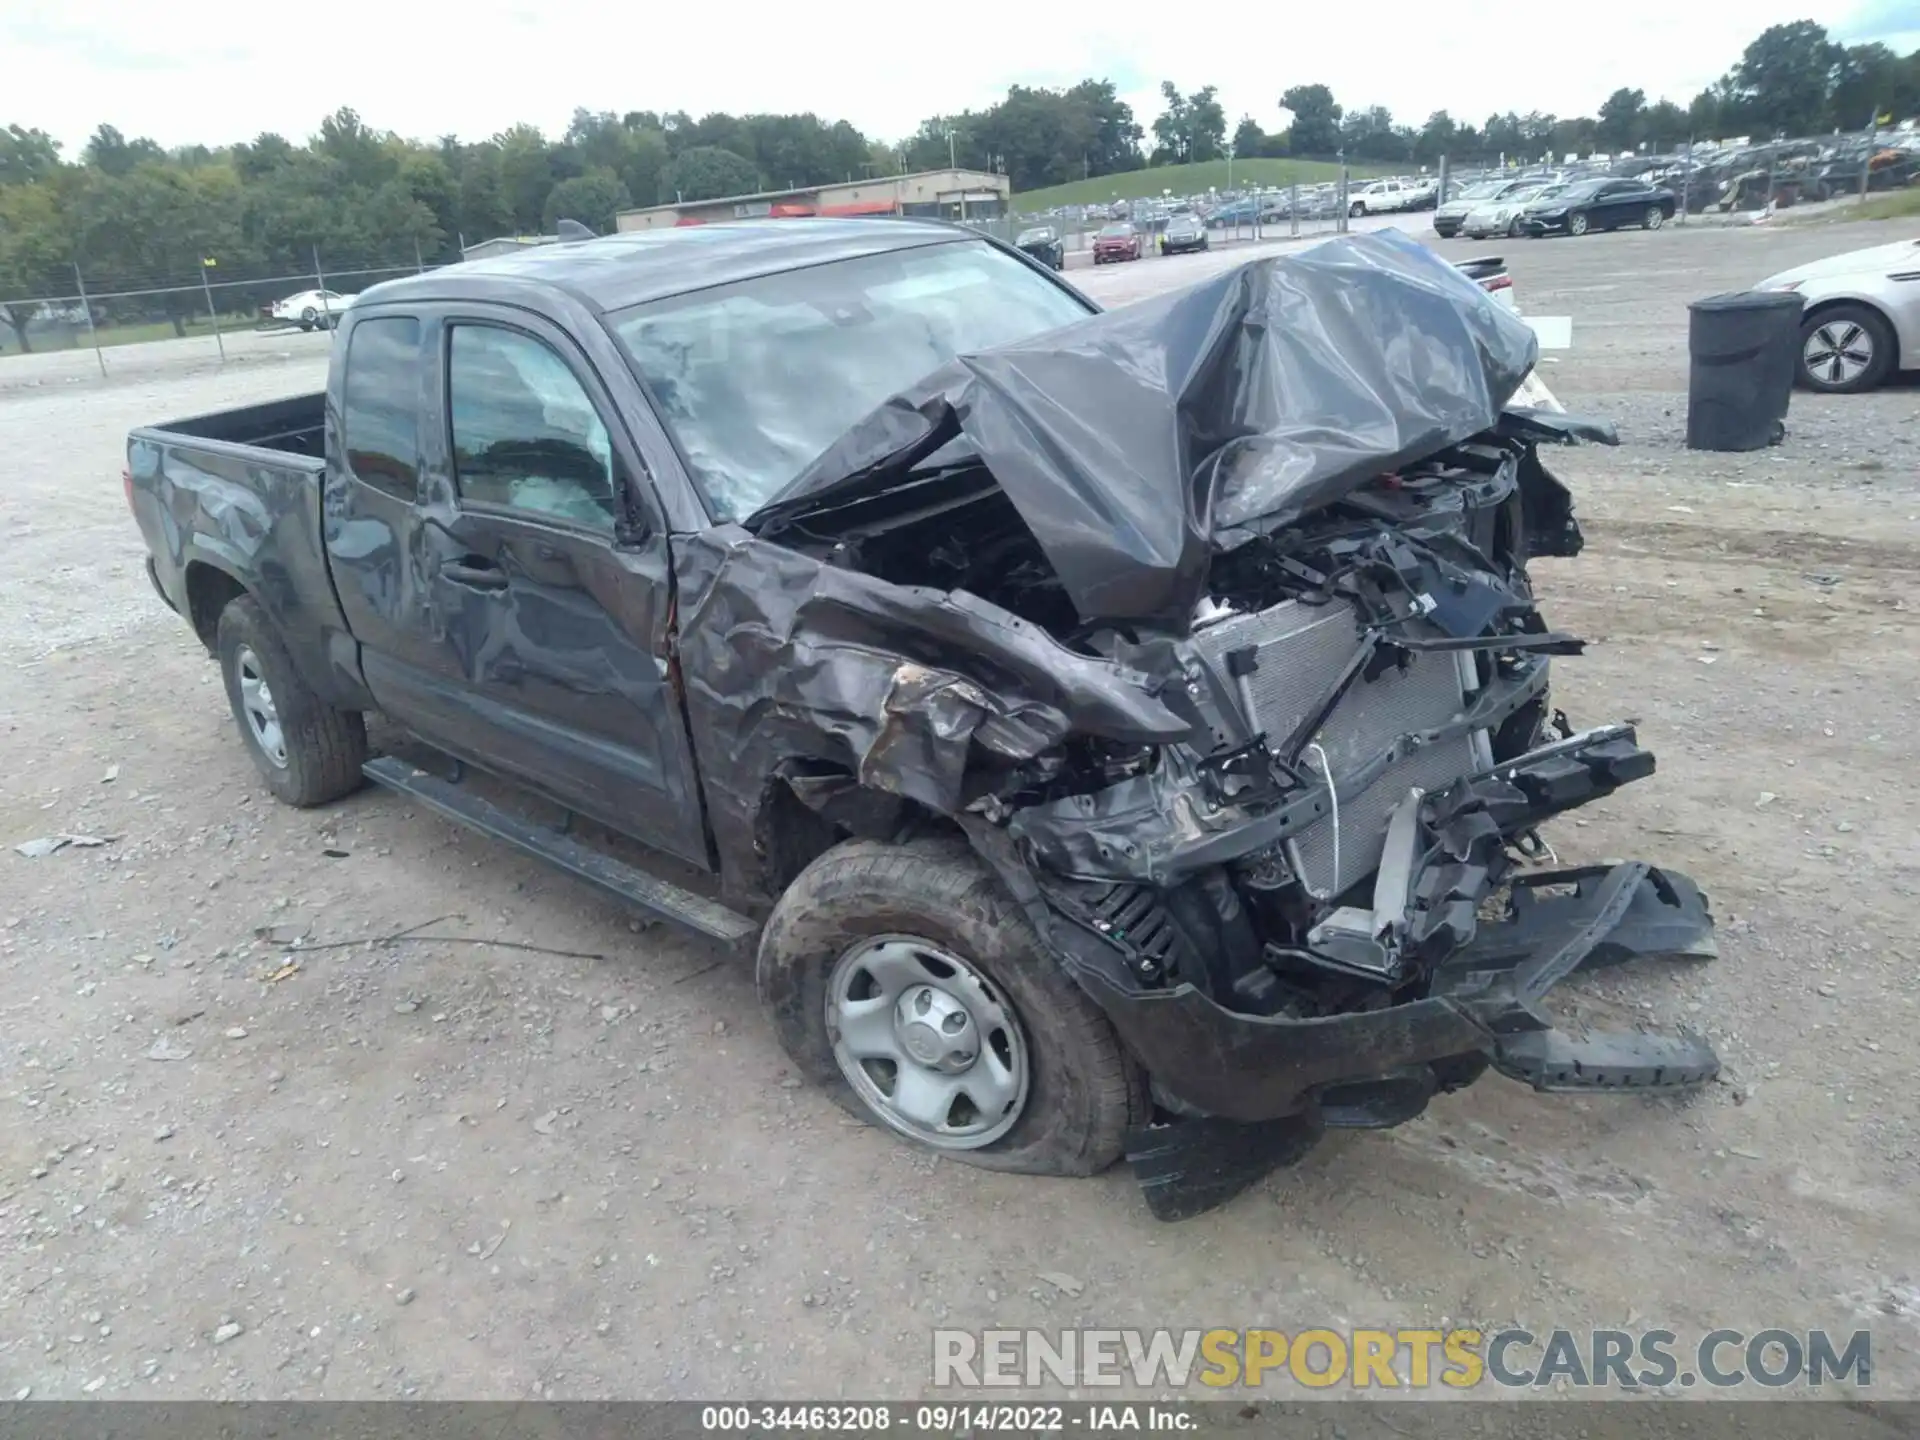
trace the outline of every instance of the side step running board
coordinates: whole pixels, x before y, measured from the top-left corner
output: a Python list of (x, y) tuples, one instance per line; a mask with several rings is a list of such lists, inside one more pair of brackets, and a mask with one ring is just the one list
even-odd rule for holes
[(666, 921), (738, 953), (747, 954), (760, 927), (747, 916), (629, 865), (557, 831), (508, 812), (462, 786), (394, 758), (382, 757), (366, 761), (362, 772), (373, 782), (416, 801), (454, 822), (498, 840), (520, 852), (543, 861), (606, 894), (657, 919)]

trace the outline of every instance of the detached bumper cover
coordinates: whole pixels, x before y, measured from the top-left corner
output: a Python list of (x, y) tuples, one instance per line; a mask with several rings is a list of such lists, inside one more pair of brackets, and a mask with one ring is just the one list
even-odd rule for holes
[[(1376, 1010), (1302, 1019), (1235, 1014), (1188, 986), (1158, 992), (1126, 991), (1103, 973), (1081, 977), (1144, 1066), (1178, 1099), (1209, 1115), (1250, 1124), (1320, 1109), (1325, 1092), (1356, 1088), (1412, 1067), (1476, 1056), (1539, 1090), (1667, 1089), (1698, 1085), (1718, 1075), (1718, 1058), (1697, 1036), (1569, 1034), (1556, 1030), (1539, 1003), (1551, 987), (1572, 973), (1638, 958), (1694, 958), (1712, 954), (1712, 920), (1705, 898), (1686, 877), (1635, 862), (1607, 869), (1542, 872), (1525, 877), (1526, 891), (1565, 886), (1573, 892), (1538, 898), (1487, 926), (1435, 973), (1429, 997)], [(1344, 1110), (1328, 1116), (1328, 1124), (1357, 1123)]]
[[(1050, 927), (1063, 956), (1146, 1069), (1177, 1121), (1136, 1131), (1128, 1148), (1155, 1213), (1170, 1219), (1211, 1207), (1305, 1149), (1322, 1127), (1381, 1127), (1409, 1120), (1436, 1094), (1468, 1084), (1489, 1067), (1542, 1091), (1645, 1091), (1687, 1089), (1715, 1078), (1720, 1061), (1705, 1041), (1691, 1034), (1575, 1033), (1558, 1028), (1542, 1004), (1549, 991), (1572, 974), (1638, 959), (1700, 960), (1716, 954), (1708, 900), (1687, 877), (1640, 862), (1510, 874), (1505, 859), (1508, 839), (1543, 820), (1652, 772), (1653, 759), (1622, 726), (1560, 740), (1418, 802), (1418, 825), (1406, 825), (1379, 869), (1400, 900), (1374, 909), (1402, 960), (1425, 970), (1418, 999), (1325, 1016), (1261, 1015), (1230, 1011), (1190, 984), (1157, 990), (1138, 985), (1113, 939), (1070, 921)], [(1486, 902), (1505, 888), (1505, 913), (1488, 919)]]

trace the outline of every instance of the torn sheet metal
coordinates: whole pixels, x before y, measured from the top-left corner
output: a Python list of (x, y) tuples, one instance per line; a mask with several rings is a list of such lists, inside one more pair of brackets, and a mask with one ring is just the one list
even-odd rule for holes
[(886, 488), (935, 452), (973, 453), (987, 466), (1044, 549), (1081, 618), (1153, 620), (1182, 627), (1204, 589), (1210, 553), (1284, 526), (1388, 472), (1493, 426), (1538, 357), (1534, 332), (1453, 266), (1406, 236), (1390, 232), (1338, 238), (1300, 253), (1257, 260), (1192, 286), (995, 350), (957, 360), (876, 410), (749, 522), (750, 529)]
[[(1028, 760), (1054, 747), (1070, 732), (1141, 743), (1165, 743), (1185, 737), (1191, 725), (1154, 697), (1149, 679), (1121, 664), (1068, 649), (1038, 627), (969, 594), (895, 585), (831, 566), (728, 525), (676, 542), (680, 614), (678, 640), (687, 716), (705, 787), (710, 825), (729, 887), (748, 890), (762, 877), (769, 778), (804, 773), (809, 765), (950, 815), (964, 808), (970, 756), (975, 745), (1007, 761)], [(817, 810), (839, 796), (804, 783), (793, 788), (801, 800)]]

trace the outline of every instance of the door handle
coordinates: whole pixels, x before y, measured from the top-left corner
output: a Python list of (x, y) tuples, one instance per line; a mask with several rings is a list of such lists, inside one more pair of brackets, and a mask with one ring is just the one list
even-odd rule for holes
[(480, 590), (503, 590), (509, 585), (508, 575), (493, 561), (480, 555), (466, 555), (459, 560), (442, 566), (440, 572), (442, 577), (452, 583)]

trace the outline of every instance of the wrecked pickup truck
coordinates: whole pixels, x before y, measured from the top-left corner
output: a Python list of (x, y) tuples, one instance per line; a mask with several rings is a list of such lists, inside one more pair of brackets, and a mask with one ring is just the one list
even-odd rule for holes
[[(1390, 1127), (1492, 1068), (1543, 1090), (1662, 1090), (1713, 1077), (1715, 1056), (1697, 1037), (1566, 1032), (1543, 1002), (1575, 970), (1631, 959), (1711, 954), (1709, 909), (1686, 877), (1644, 863), (1548, 870), (1541, 823), (1653, 772), (1629, 725), (1575, 730), (1548, 700), (1548, 660), (1581, 649), (1535, 609), (1527, 564), (1581, 548), (1569, 495), (1539, 459), (1542, 445), (1613, 439), (1603, 426), (1505, 407), (1536, 361), (1534, 336), (1462, 274), (1404, 236), (1352, 236), (1104, 314), (1044, 267), (971, 231), (919, 221), (782, 220), (619, 235), (452, 267), (370, 288), (342, 321), (326, 392), (134, 432), (126, 485), (158, 590), (218, 659), (241, 736), (276, 797), (315, 806), (373, 779), (648, 911), (757, 956), (758, 990), (792, 1060), (857, 1115), (974, 1164), (1033, 1173), (1088, 1174), (1128, 1155), (1158, 1216), (1195, 1214), (1305, 1151), (1327, 1126)], [(369, 754), (363, 715), (376, 710), (428, 746), (420, 763)], [(634, 840), (677, 863), (629, 864)]]

